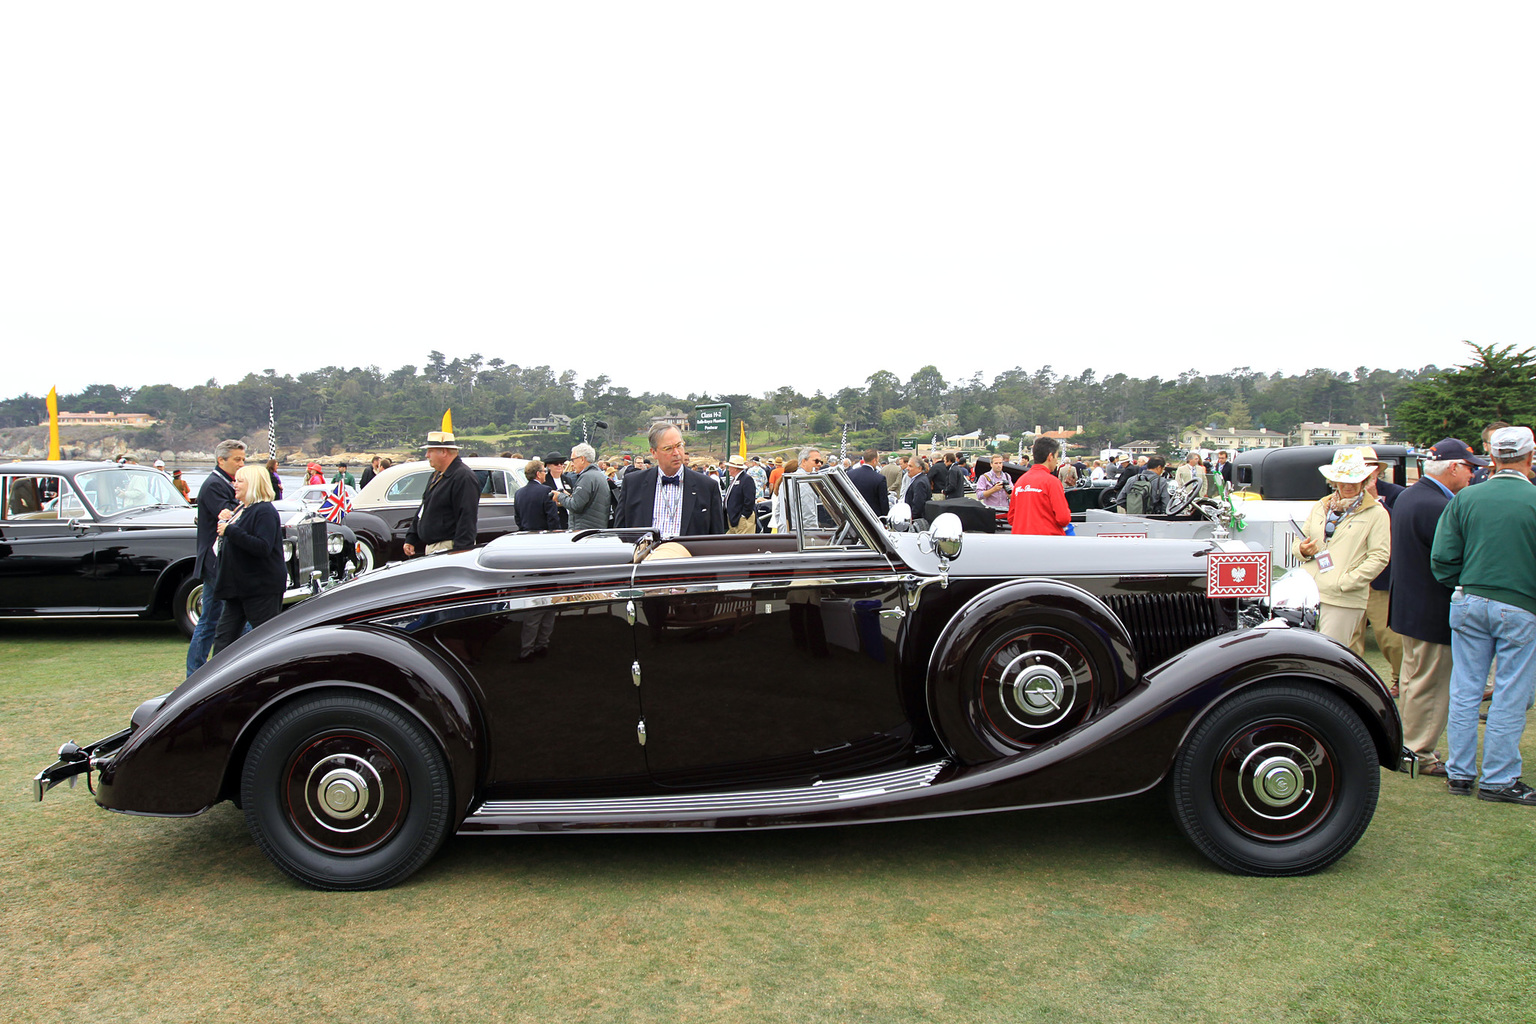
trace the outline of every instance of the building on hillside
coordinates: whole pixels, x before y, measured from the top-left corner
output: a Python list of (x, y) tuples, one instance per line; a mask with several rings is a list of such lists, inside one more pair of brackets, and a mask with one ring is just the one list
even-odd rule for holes
[(1318, 445), (1374, 445), (1386, 443), (1389, 427), (1365, 423), (1357, 424), (1340, 424), (1328, 422), (1308, 422), (1299, 423), (1290, 436), (1290, 444), (1299, 446)]
[(1287, 443), (1287, 435), (1279, 432), (1271, 432), (1266, 429), (1252, 430), (1238, 430), (1210, 426), (1185, 431), (1180, 437), (1185, 448), (1240, 450), (1259, 448), (1284, 447)]
[(681, 432), (690, 430), (690, 420), (688, 414), (681, 412), (673, 412), (663, 415), (649, 418), (647, 425), (647, 431), (658, 425), (665, 425), (674, 427)]
[(535, 431), (548, 432), (557, 432), (569, 430), (572, 420), (569, 416), (558, 413), (552, 413), (548, 416), (531, 418), (528, 422), (528, 428)]
[[(142, 427), (153, 425), (159, 421), (146, 413), (120, 413), (114, 412), (100, 413), (93, 411), (82, 413), (59, 411), (58, 418), (60, 426), (71, 425), (116, 425)], [(37, 425), (44, 428), (49, 426), (49, 421), (45, 419)]]
[(1120, 450), (1134, 458), (1139, 456), (1157, 454), (1162, 446), (1154, 442), (1146, 440), (1137, 440), (1121, 445)]

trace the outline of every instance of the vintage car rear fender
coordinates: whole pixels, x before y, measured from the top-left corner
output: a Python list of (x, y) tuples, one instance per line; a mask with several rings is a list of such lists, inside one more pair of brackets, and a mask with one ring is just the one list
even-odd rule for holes
[(974, 679), (967, 678), (967, 660), (975, 644), (996, 627), (1011, 623), (1045, 626), (1079, 635), (1095, 658), (1100, 692), (1093, 698), (1096, 707), (1113, 703), (1129, 690), (1138, 676), (1132, 640), (1124, 625), (1103, 601), (1079, 587), (1055, 579), (1033, 578), (998, 584), (978, 594), (955, 613), (940, 634), (929, 660), (927, 697), (930, 715), (937, 726), (940, 740), (961, 762), (982, 763), (1017, 753), (1020, 748), (996, 735), (985, 724)]
[(102, 769), (96, 801), (109, 809), (153, 815), (182, 816), (201, 813), (222, 799), (237, 797), (244, 754), (263, 722), (276, 710), (294, 699), (330, 691), (369, 695), (393, 703), (418, 719), (444, 750), (453, 776), (456, 810), (462, 817), (475, 794), (484, 746), (483, 723), (469, 689), (445, 660), (403, 634), (357, 625), (319, 627), (226, 653), (227, 663), (209, 666), (169, 696), (148, 726), (134, 732), (120, 752)]

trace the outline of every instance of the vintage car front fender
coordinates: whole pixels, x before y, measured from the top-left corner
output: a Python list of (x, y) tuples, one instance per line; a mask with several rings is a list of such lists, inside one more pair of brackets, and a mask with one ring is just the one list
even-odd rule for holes
[(485, 744), (482, 719), (469, 689), (444, 659), (403, 634), (364, 625), (322, 626), (260, 644), (233, 646), (171, 694), (146, 726), (135, 730), (119, 752), (102, 766), (96, 801), (109, 809), (150, 815), (183, 816), (201, 813), (222, 799), (237, 797), (244, 754), (264, 721), (281, 706), (300, 698), (330, 691), (371, 696), (397, 706), (421, 722), (445, 753), (453, 778), (456, 810), (462, 817), (475, 795)]

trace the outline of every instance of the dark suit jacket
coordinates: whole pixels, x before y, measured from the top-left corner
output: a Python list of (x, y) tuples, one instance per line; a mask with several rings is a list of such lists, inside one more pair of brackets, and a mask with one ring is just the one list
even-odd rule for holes
[(217, 536), (218, 513), (226, 509), (234, 510), (239, 506), (234, 496), (233, 479), (216, 466), (199, 487), (197, 499), (197, 540), (194, 573), (198, 578), (211, 582), (217, 578), (217, 557), (212, 550), (212, 545)]
[(1392, 550), (1390, 564), (1391, 571), (1390, 628), (1397, 633), (1422, 641), (1446, 645), (1451, 643), (1449, 614), (1452, 591), (1437, 580), (1431, 569), (1430, 556), (1438, 520), (1451, 499), (1433, 482), (1425, 477), (1404, 490), (1396, 499), (1391, 515)]
[(405, 541), (423, 553), (426, 545), (447, 540), (453, 540), (453, 551), (475, 548), (478, 536), (478, 509), (481, 488), (474, 472), (456, 455), (434, 485), (430, 480), (421, 505), (408, 530)]
[[(683, 498), (680, 535), (724, 534), (725, 530), (723, 504), (719, 487), (704, 474), (685, 468), (682, 472)], [(660, 468), (654, 466), (643, 471), (633, 472), (625, 477), (615, 521), (617, 527), (649, 528), (653, 526), (655, 491)]]
[(218, 599), (263, 597), (282, 594), (287, 587), (287, 570), (282, 551), (282, 528), (279, 516), (271, 502), (256, 502), (246, 508), (226, 529), (219, 562), (217, 579), (211, 595)]
[(748, 473), (743, 471), (732, 481), (727, 493), (725, 508), (725, 519), (727, 524), (733, 527), (738, 525), (741, 519), (755, 514), (756, 506), (756, 484)]
[(559, 516), (553, 497), (553, 488), (536, 480), (529, 480), (514, 494), (514, 509), (520, 529), (526, 531), (554, 531), (560, 529)]
[(877, 515), (886, 515), (889, 510), (889, 493), (885, 479), (879, 470), (866, 464), (860, 464), (849, 471), (848, 478)]
[[(1390, 514), (1398, 497), (1408, 489), (1386, 480), (1377, 480), (1378, 497), (1383, 507), (1387, 509)], [(1379, 591), (1389, 591), (1391, 584), (1391, 565), (1390, 560), (1388, 565), (1371, 584), (1371, 589)]]
[(903, 500), (910, 506), (913, 519), (924, 518), (927, 504), (932, 498), (932, 491), (926, 475), (921, 473), (912, 477)]

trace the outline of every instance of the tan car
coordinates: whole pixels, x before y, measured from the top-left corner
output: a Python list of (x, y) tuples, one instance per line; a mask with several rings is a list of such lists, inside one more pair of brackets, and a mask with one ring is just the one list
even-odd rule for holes
[[(424, 460), (393, 465), (375, 476), (353, 499), (353, 511), (368, 513), (379, 518), (389, 530), (388, 538), (371, 536), (367, 530), (358, 532), (361, 539), (375, 547), (375, 564), (404, 559), (403, 545), (432, 473), (430, 465)], [(518, 529), (513, 508), (515, 491), (526, 482), (524, 471), (526, 460), (495, 457), (463, 457), (462, 461), (473, 471), (481, 485), (477, 540), (479, 545)]]

